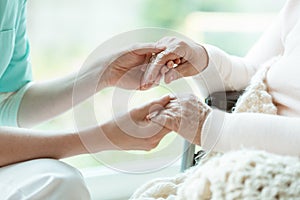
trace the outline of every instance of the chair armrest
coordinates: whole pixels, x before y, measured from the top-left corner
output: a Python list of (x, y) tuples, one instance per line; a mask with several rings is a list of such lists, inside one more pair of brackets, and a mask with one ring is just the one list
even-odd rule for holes
[(213, 93), (206, 98), (205, 101), (206, 104), (212, 107), (215, 107), (221, 110), (228, 112), (232, 112), (232, 109), (235, 105), (238, 99), (243, 93), (245, 91), (228, 91), (224, 92), (217, 92)]

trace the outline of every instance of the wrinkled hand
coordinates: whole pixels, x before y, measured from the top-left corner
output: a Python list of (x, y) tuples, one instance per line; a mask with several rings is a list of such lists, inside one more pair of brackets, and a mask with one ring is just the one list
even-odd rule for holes
[(153, 54), (158, 53), (164, 50), (164, 47), (157, 47), (155, 43), (144, 43), (140, 44), (136, 44), (124, 50), (117, 54), (116, 58), (108, 67), (104, 73), (104, 76), (106, 80), (106, 85), (111, 86), (115, 86), (126, 89), (141, 89), (141, 81), (145, 70)]
[(176, 99), (173, 99), (166, 105), (164, 110), (153, 112), (147, 117), (152, 121), (178, 133), (186, 139), (195, 144), (200, 145), (201, 141), (201, 130), (205, 120), (212, 109), (204, 103), (201, 102), (196, 96), (192, 95), (185, 95), (187, 96), (180, 97)]
[(117, 149), (130, 150), (150, 150), (156, 147), (165, 135), (171, 131), (167, 128), (165, 128), (158, 124), (154, 123), (147, 119), (150, 112), (155, 112), (159, 111), (165, 107), (172, 99), (170, 96), (166, 96), (158, 100), (152, 102), (142, 107), (134, 109), (127, 114), (121, 116), (110, 122), (105, 126), (104, 131), (106, 136), (109, 140)]
[(167, 48), (158, 54), (154, 60), (149, 65), (143, 77), (142, 84), (142, 89), (147, 89), (158, 83), (163, 76), (165, 81), (165, 82), (169, 83), (173, 81), (182, 77), (192, 76), (197, 74), (204, 70), (208, 63), (208, 56), (206, 51), (204, 47), (192, 41), (187, 40), (183, 40), (175, 37), (165, 37), (157, 42), (156, 46), (163, 46)]

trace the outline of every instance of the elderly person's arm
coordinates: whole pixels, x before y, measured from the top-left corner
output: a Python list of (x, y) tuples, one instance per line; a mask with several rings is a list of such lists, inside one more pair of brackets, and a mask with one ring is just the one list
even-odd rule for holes
[(182, 136), (194, 144), (201, 145), (205, 150), (210, 151), (210, 150), (222, 152), (244, 148), (248, 148), (264, 150), (278, 154), (300, 156), (300, 118), (254, 113), (244, 113), (230, 114), (214, 109), (210, 108), (193, 95), (189, 95), (172, 100), (165, 107), (165, 109), (157, 113), (153, 113), (148, 116), (153, 122), (157, 123), (177, 132)]
[(201, 144), (204, 149), (210, 150), (210, 149), (222, 152), (244, 148), (250, 148), (263, 150), (284, 155), (300, 156), (300, 118), (266, 114), (254, 113), (240, 113), (230, 114), (217, 110), (213, 110), (202, 128)]

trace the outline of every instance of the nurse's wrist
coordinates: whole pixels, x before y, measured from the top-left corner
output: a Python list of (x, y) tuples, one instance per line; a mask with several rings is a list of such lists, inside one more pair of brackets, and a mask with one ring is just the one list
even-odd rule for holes
[(88, 87), (94, 87), (92, 88), (96, 91), (93, 92), (98, 92), (103, 89), (110, 86), (108, 80), (106, 73), (106, 68), (104, 63), (88, 67), (88, 69), (84, 71), (77, 77), (77, 81), (81, 82), (85, 82), (88, 83)]
[(105, 61), (101, 66), (97, 67), (99, 68), (98, 71), (93, 74), (96, 75), (95, 79), (96, 79), (98, 84), (97, 87), (97, 91), (99, 91), (108, 87), (113, 87), (114, 85), (113, 81), (112, 80), (112, 75), (110, 71), (111, 71), (110, 67)]

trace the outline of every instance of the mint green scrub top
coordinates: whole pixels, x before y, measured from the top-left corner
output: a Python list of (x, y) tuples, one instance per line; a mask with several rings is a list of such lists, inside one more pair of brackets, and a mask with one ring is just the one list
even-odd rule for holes
[(0, 125), (17, 126), (17, 114), (20, 102), (26, 90), (26, 86), (32, 79), (32, 75), (31, 66), (29, 60), (29, 44), (26, 32), (26, 0), (0, 0)]

